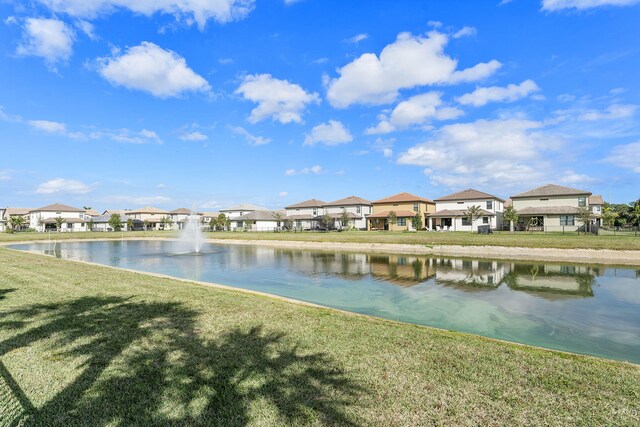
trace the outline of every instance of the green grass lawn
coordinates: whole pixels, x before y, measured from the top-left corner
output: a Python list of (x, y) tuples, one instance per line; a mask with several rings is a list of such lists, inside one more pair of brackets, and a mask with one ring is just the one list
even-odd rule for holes
[(520, 346), (469, 335), (392, 322), (285, 302), (277, 299), (0, 249), (0, 425), (218, 425), (222, 426), (323, 425), (638, 425), (640, 421), (640, 366)]
[[(546, 234), (532, 234), (524, 233), (512, 234), (505, 232), (488, 235), (481, 235), (464, 232), (380, 232), (353, 231), (324, 233), (310, 232), (297, 233), (287, 232), (226, 232), (204, 233), (207, 238), (216, 239), (269, 240), (368, 243), (392, 243), (426, 245), (452, 245), (475, 246), (479, 245), (542, 248), (586, 249), (640, 250), (640, 235), (635, 238), (633, 233), (622, 235), (608, 235), (602, 236), (552, 233)], [(114, 239), (138, 237), (157, 237), (174, 238), (178, 236), (177, 231), (153, 231), (149, 232), (51, 233), (16, 233), (12, 234), (0, 233), (0, 242), (55, 239), (56, 240), (98, 238), (107, 238)]]

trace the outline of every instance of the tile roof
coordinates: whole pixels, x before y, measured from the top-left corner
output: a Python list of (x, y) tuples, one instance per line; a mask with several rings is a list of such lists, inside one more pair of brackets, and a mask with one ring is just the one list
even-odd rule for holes
[[(467, 217), (467, 210), (441, 210), (427, 215), (430, 217)], [(491, 212), (487, 211), (483, 209), (480, 209), (481, 216), (495, 216), (495, 214)]]
[(145, 207), (123, 212), (126, 214), (168, 214), (169, 212), (165, 210), (158, 208), (150, 206), (145, 206)]
[(5, 211), (5, 217), (9, 218), (7, 217), (18, 215), (27, 215), (33, 209), (29, 208), (19, 208), (7, 207)]
[(355, 196), (351, 196), (341, 199), (325, 204), (325, 206), (333, 206), (354, 205), (371, 205), (372, 202), (368, 200)]
[(50, 211), (55, 212), (86, 212), (84, 211), (86, 210), (77, 208), (62, 204), (58, 203), (54, 204), (35, 209), (31, 210), (30, 212)]
[(372, 202), (372, 204), (385, 204), (390, 203), (413, 202), (423, 202), (433, 204), (435, 203), (431, 200), (426, 198), (416, 196), (406, 192), (403, 192), (398, 194), (388, 197)]
[(588, 197), (588, 204), (591, 205), (603, 205), (604, 203), (604, 201), (601, 195), (593, 195)]
[(267, 221), (276, 221), (275, 215), (278, 213), (282, 214), (284, 221), (285, 215), (284, 217), (284, 212), (278, 211), (261, 210), (257, 210), (232, 219), (234, 221), (250, 220)]
[(295, 215), (288, 215), (287, 214), (286, 219), (295, 220), (314, 220), (316, 217), (310, 214), (301, 214), (297, 215), (293, 214)]
[(554, 184), (548, 184), (510, 197), (512, 198), (537, 197), (550, 196), (575, 195), (589, 195), (593, 194), (587, 191), (562, 186)]
[(90, 216), (100, 216), (100, 214), (97, 210), (93, 209), (87, 209), (89, 210), (85, 210), (86, 214)]
[(288, 206), (284, 209), (301, 208), (312, 208), (314, 207), (319, 208), (325, 205), (326, 203), (320, 200), (316, 199), (311, 199), (292, 205)]
[[(417, 212), (403, 210), (399, 210), (395, 212), (397, 218), (403, 218), (414, 217), (416, 213)], [(383, 211), (385, 212), (373, 213), (375, 214), (366, 215), (366, 218), (388, 218), (389, 214), (390, 211)]]
[(184, 208), (180, 208), (170, 211), (170, 213), (175, 214), (183, 214), (190, 215), (192, 214), (192, 210)]
[(268, 209), (264, 207), (257, 206), (249, 204), (240, 204), (228, 208), (222, 209), (220, 209), (221, 212), (232, 211), (268, 211)]
[(467, 200), (488, 199), (495, 199), (504, 202), (504, 200), (494, 195), (483, 192), (473, 189), (468, 189), (435, 199), (436, 202), (441, 201)]

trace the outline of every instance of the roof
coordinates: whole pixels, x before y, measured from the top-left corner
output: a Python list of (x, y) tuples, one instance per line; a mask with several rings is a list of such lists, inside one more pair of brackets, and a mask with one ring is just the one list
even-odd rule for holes
[[(192, 210), (184, 208), (180, 208), (170, 211), (170, 213), (175, 214), (185, 214), (190, 215), (194, 212)], [(196, 214), (198, 214), (197, 211)]]
[(126, 214), (168, 214), (169, 212), (165, 210), (151, 206), (145, 206), (145, 207), (123, 212)]
[(588, 197), (588, 204), (591, 205), (603, 205), (604, 203), (604, 201), (601, 195), (593, 195)]
[(7, 207), (5, 211), (5, 216), (7, 217), (19, 215), (27, 215), (33, 209), (29, 208), (17, 208)]
[(275, 214), (280, 213), (285, 219), (284, 212), (280, 211), (258, 210), (259, 211), (254, 211), (232, 219), (234, 221), (246, 220), (267, 221), (276, 221)]
[(109, 210), (105, 210), (102, 215), (107, 215), (115, 214), (124, 215), (131, 211), (124, 210), (108, 209)]
[(316, 219), (316, 217), (310, 214), (301, 214), (297, 215), (293, 214), (295, 215), (288, 215), (287, 214), (286, 219), (295, 220), (312, 220)]
[(31, 210), (30, 212), (50, 211), (55, 212), (86, 212), (84, 211), (86, 210), (77, 208), (62, 204), (58, 203), (54, 204), (35, 209)]
[[(427, 215), (430, 217), (468, 217), (468, 210), (441, 210)], [(495, 214), (491, 212), (487, 211), (483, 209), (480, 209), (479, 212), (481, 215), (479, 216), (495, 216)]]
[(324, 206), (326, 203), (320, 200), (316, 199), (311, 199), (292, 205), (288, 206), (284, 209), (301, 208), (311, 208), (316, 207), (316, 208)]
[(570, 206), (549, 206), (547, 207), (529, 207), (521, 209), (517, 212), (520, 216), (541, 215), (550, 215), (573, 214), (578, 214), (578, 208)]
[(231, 211), (268, 211), (268, 209), (264, 207), (261, 207), (249, 204), (240, 204), (228, 208), (222, 209), (220, 209), (220, 212)]
[(402, 192), (395, 195), (380, 199), (370, 203), (375, 204), (400, 203), (403, 202), (421, 202), (433, 204), (435, 202), (429, 199), (417, 196), (411, 194), (406, 192)]
[[(414, 217), (416, 214), (416, 212), (403, 210), (399, 210), (395, 212), (397, 218), (401, 218)], [(390, 211), (385, 211), (383, 212), (375, 213), (370, 215), (366, 215), (367, 219), (374, 218), (388, 218), (389, 214)]]
[(371, 205), (372, 203), (371, 201), (355, 196), (351, 196), (341, 199), (325, 204), (325, 206), (333, 206), (354, 205)]
[(85, 210), (85, 213), (90, 216), (100, 216), (100, 213), (94, 209), (87, 209), (89, 210)]
[(451, 194), (435, 199), (436, 202), (443, 201), (468, 200), (487, 199), (495, 199), (504, 202), (504, 200), (494, 195), (483, 192), (471, 188)]
[(510, 197), (512, 198), (539, 197), (550, 196), (575, 195), (589, 195), (593, 194), (587, 191), (562, 186), (554, 184), (548, 184)]
[(508, 198), (504, 203), (504, 208), (506, 208), (513, 205), (511, 198)]
[(200, 214), (205, 217), (215, 217), (217, 218), (219, 216), (220, 212), (201, 212)]

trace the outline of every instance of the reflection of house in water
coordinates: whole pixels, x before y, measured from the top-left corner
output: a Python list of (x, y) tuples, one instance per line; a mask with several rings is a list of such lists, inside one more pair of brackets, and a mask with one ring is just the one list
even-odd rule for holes
[(412, 286), (421, 283), (434, 275), (435, 271), (429, 265), (429, 260), (424, 258), (398, 255), (385, 256), (379, 255), (370, 255), (368, 257), (371, 275), (375, 278), (394, 284), (402, 286)]
[(316, 275), (324, 275), (339, 276), (346, 279), (358, 279), (368, 274), (367, 255), (363, 254), (349, 253), (319, 252), (287, 250), (274, 249), (273, 251), (276, 258), (276, 262), (282, 262), (279, 260), (286, 260), (289, 270), (298, 273), (311, 276)]
[(511, 267), (511, 272), (505, 280), (510, 289), (529, 292), (548, 299), (558, 299), (570, 297), (593, 297), (592, 285), (596, 276), (601, 276), (604, 272), (604, 268), (579, 265), (532, 264), (513, 263)]
[(500, 284), (509, 271), (509, 264), (502, 262), (487, 260), (453, 259), (440, 258), (428, 259), (429, 266), (435, 270), (436, 283), (447, 286), (455, 286), (463, 290), (493, 289)]

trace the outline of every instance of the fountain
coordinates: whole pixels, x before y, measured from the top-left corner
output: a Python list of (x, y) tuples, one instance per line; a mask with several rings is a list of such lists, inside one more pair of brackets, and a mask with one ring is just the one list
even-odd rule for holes
[(192, 253), (199, 254), (202, 247), (204, 238), (202, 233), (199, 216), (192, 210), (191, 215), (188, 216), (181, 231), (178, 239), (175, 243), (175, 252), (181, 254)]

